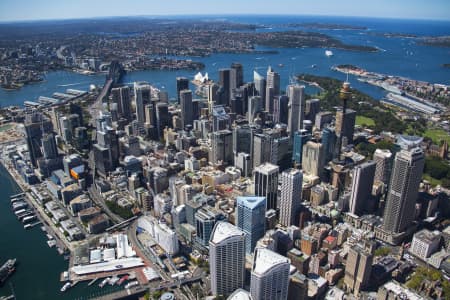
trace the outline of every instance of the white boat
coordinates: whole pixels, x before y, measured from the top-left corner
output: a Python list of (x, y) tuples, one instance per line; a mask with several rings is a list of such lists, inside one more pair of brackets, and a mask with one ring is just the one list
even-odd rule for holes
[(137, 280), (135, 281), (130, 282), (125, 285), (125, 289), (129, 289), (130, 288), (138, 285), (139, 283)]
[(102, 288), (109, 282), (111, 278), (109, 277), (108, 277), (104, 279), (99, 285), (100, 288)]
[(325, 53), (326, 56), (329, 57), (333, 56), (334, 55), (332, 51), (330, 50), (326, 50)]
[(66, 282), (66, 284), (62, 287), (60, 291), (63, 292), (64, 292), (71, 287), (71, 283), (70, 282)]

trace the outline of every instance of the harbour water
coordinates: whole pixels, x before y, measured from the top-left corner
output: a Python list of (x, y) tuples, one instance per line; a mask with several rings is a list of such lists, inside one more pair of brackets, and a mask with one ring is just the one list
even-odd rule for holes
[[(372, 34), (386, 32), (409, 33), (420, 35), (450, 35), (450, 22), (323, 17), (253, 17), (224, 17), (233, 21), (264, 24), (270, 24), (272, 28), (262, 30), (277, 30), (277, 24), (290, 23), (313, 22), (367, 26), (369, 30), (315, 30), (335, 37), (347, 43), (375, 46), (383, 50), (375, 53), (356, 52), (332, 49), (334, 56), (325, 57), (325, 49), (312, 48), (278, 49), (279, 54), (215, 54), (208, 57), (191, 59), (203, 62), (206, 67), (202, 72), (208, 72), (210, 77), (216, 80), (219, 68), (229, 67), (233, 61), (243, 63), (245, 80), (251, 81), (254, 69), (264, 75), (269, 64), (281, 74), (282, 86), (287, 86), (289, 77), (301, 73), (308, 73), (325, 76), (330, 76), (343, 80), (345, 75), (331, 70), (332, 65), (345, 64), (353, 64), (374, 72), (403, 76), (435, 83), (450, 84), (450, 68), (443, 68), (441, 64), (450, 63), (450, 49), (417, 45), (414, 40), (406, 38), (390, 38)], [(108, 291), (109, 285), (100, 291), (96, 284), (88, 288), (86, 283), (81, 283), (63, 294), (59, 291), (63, 284), (59, 282), (60, 273), (67, 268), (67, 263), (54, 249), (47, 246), (45, 234), (37, 226), (29, 230), (23, 228), (9, 208), (9, 196), (18, 193), (19, 189), (4, 167), (0, 165), (0, 263), (13, 256), (18, 259), (17, 272), (7, 281), (13, 283), (17, 299), (73, 299), (91, 297)], [(91, 84), (102, 85), (105, 79), (104, 75), (87, 76), (65, 71), (47, 73), (45, 82), (29, 85), (15, 91), (7, 91), (0, 89), (0, 106), (15, 105), (22, 105), (25, 100), (35, 101), (39, 96), (50, 96), (55, 92), (63, 92), (69, 88), (87, 90)], [(131, 83), (135, 81), (147, 81), (168, 92), (170, 97), (175, 97), (175, 77), (182, 75), (192, 79), (196, 71), (144, 71), (127, 73), (123, 83)], [(382, 98), (387, 93), (379, 88), (362, 83), (351, 78), (352, 85), (378, 99)], [(12, 293), (7, 284), (0, 288), (0, 296)]]

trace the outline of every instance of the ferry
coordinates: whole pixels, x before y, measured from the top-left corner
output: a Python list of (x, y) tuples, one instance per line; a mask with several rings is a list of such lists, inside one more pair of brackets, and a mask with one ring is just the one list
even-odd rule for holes
[(72, 285), (71, 282), (66, 282), (63, 287), (62, 287), (60, 291), (63, 292), (64, 292), (69, 289)]
[(325, 53), (326, 56), (329, 57), (333, 56), (334, 55), (332, 51), (330, 50), (326, 50)]
[(139, 283), (136, 279), (136, 281), (133, 281), (126, 284), (124, 288), (127, 289), (131, 288), (140, 284)]
[(0, 285), (4, 283), (6, 280), (15, 270), (16, 259), (14, 258), (15, 259), (10, 259), (5, 262), (0, 268)]

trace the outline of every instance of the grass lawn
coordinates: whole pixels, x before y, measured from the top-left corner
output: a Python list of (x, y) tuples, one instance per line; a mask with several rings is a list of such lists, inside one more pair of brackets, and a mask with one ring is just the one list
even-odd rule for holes
[(375, 124), (374, 120), (371, 118), (366, 117), (362, 116), (356, 116), (356, 125), (360, 125), (364, 124), (368, 126), (374, 126)]
[(431, 177), (429, 174), (424, 173), (423, 175), (423, 179), (427, 180), (432, 186), (442, 185), (442, 181)]
[(8, 130), (12, 128), (14, 126), (11, 124), (5, 124), (7, 125), (0, 126), (0, 132)]
[(427, 129), (424, 134), (424, 137), (428, 137), (432, 139), (434, 143), (439, 145), (441, 140), (446, 140), (450, 145), (450, 136), (446, 131), (439, 129)]

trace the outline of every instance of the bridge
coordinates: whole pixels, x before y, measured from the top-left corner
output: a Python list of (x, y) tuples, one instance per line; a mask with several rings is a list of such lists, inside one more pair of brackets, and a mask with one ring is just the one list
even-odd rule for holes
[(112, 61), (110, 64), (109, 71), (106, 77), (105, 83), (99, 95), (94, 103), (91, 108), (93, 111), (92, 115), (95, 116), (95, 112), (101, 111), (103, 103), (108, 97), (111, 91), (112, 87), (120, 83), (125, 72), (122, 65), (117, 61)]

